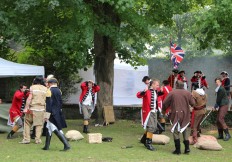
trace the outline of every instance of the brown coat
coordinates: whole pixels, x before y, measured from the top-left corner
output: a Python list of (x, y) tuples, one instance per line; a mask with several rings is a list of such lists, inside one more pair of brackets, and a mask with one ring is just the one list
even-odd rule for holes
[(186, 90), (182, 89), (176, 89), (172, 91), (171, 91), (166, 98), (163, 103), (163, 106), (162, 111), (165, 112), (165, 111), (170, 105), (171, 109), (170, 120), (172, 121), (173, 125), (174, 126), (178, 121), (182, 130), (190, 121), (190, 109), (189, 105), (193, 106), (195, 105), (195, 101), (190, 92)]
[(196, 105), (194, 106), (196, 110), (201, 109), (203, 109), (199, 107), (203, 107), (206, 106), (207, 100), (207, 94), (203, 95), (198, 94), (194, 89), (192, 92), (193, 99), (194, 98), (196, 101)]

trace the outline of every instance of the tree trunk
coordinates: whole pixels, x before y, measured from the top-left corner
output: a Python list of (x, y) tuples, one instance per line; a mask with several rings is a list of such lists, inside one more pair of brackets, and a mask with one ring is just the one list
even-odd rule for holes
[[(95, 56), (94, 63), (94, 68), (95, 78), (97, 83), (100, 87), (101, 88), (97, 95), (97, 118), (96, 122), (101, 124), (102, 122), (103, 124), (103, 106), (113, 106), (113, 96), (114, 74), (114, 66), (115, 52), (116, 52), (111, 38), (107, 36), (101, 34), (96, 31), (94, 33), (94, 52)], [(99, 5), (94, 8), (95, 13), (99, 15), (100, 18), (105, 17), (105, 23), (109, 23), (114, 24), (119, 27), (120, 23), (118, 17), (113, 11), (112, 7), (108, 4), (106, 3), (103, 5)]]
[(111, 41), (108, 38), (97, 33), (95, 33), (94, 38), (94, 45), (96, 57), (95, 58), (95, 63), (94, 68), (96, 81), (97, 83), (100, 87), (101, 88), (97, 95), (97, 122), (99, 123), (103, 123), (103, 106), (112, 106), (113, 104), (113, 94), (114, 74), (114, 66), (115, 52), (112, 45)]

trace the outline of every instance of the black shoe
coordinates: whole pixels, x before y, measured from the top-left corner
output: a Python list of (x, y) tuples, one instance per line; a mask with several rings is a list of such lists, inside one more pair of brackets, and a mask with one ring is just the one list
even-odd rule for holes
[(145, 145), (147, 149), (151, 151), (155, 151), (155, 149), (152, 145), (152, 139), (148, 138), (146, 140), (146, 145)]
[(83, 128), (83, 133), (87, 133), (85, 134), (90, 133), (88, 130), (88, 125), (84, 125)]
[(189, 145), (189, 140), (184, 140), (183, 142), (185, 146), (185, 152), (183, 153), (188, 154), (189, 154), (190, 150)]
[(16, 133), (12, 130), (7, 136), (7, 139), (12, 139), (13, 138), (13, 134)]
[(175, 146), (175, 151), (174, 149), (173, 154), (180, 155), (181, 154), (180, 147), (180, 139), (176, 139), (174, 140)]
[(231, 137), (229, 133), (228, 128), (223, 130), (225, 134), (225, 138), (222, 140), (227, 141), (231, 138)]
[(45, 146), (41, 149), (45, 150), (49, 150), (50, 143), (52, 135), (50, 136), (49, 132), (47, 130), (46, 137)]
[(217, 139), (223, 139), (224, 138), (223, 135), (223, 129), (218, 129), (218, 135)]
[(64, 149), (62, 150), (59, 151), (66, 151), (70, 149), (70, 146), (65, 136), (64, 135), (64, 134), (57, 130), (54, 131), (54, 132), (60, 140), (64, 145)]

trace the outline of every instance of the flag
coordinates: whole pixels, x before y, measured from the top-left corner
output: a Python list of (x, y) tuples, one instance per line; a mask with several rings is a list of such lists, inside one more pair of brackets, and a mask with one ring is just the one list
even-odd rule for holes
[(178, 67), (178, 66), (183, 59), (185, 54), (185, 52), (180, 48), (182, 47), (176, 46), (178, 45), (172, 43), (171, 41), (170, 43), (171, 59), (171, 60), (173, 63), (174, 69), (177, 69)]

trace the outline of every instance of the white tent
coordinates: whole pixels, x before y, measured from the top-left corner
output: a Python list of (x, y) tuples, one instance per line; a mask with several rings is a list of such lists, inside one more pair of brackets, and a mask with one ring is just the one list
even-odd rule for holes
[(40, 75), (44, 76), (45, 71), (43, 66), (38, 66), (25, 64), (21, 64), (13, 62), (0, 58), (0, 78), (6, 77), (23, 76), (35, 76)]
[[(133, 105), (140, 105), (142, 104), (142, 100), (137, 98), (136, 95), (137, 92), (143, 90), (145, 87), (144, 83), (142, 82), (142, 78), (147, 75), (148, 75), (148, 66), (139, 66), (136, 70), (131, 66), (125, 63), (120, 63), (120, 61), (119, 60), (115, 60), (114, 65), (114, 87), (113, 100), (113, 104), (118, 106)], [(83, 81), (90, 80), (94, 80), (93, 69), (94, 68), (91, 68), (87, 71), (82, 70), (78, 72), (83, 79)], [(78, 87), (78, 92), (75, 94), (71, 95), (68, 99), (66, 103), (71, 104), (77, 104), (79, 101), (79, 97), (81, 92), (80, 85), (81, 84), (74, 85)]]

